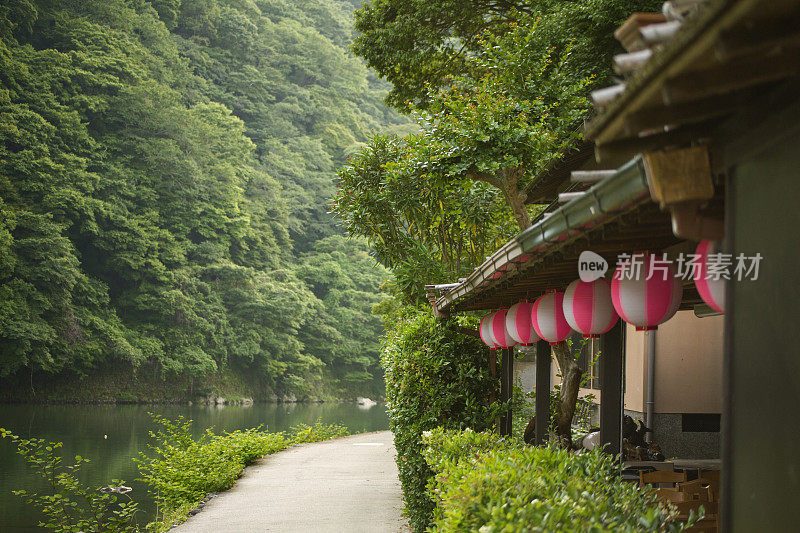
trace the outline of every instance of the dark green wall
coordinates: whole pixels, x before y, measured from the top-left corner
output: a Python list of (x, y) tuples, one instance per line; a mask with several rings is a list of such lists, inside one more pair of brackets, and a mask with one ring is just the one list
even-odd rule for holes
[(727, 515), (730, 519), (728, 530), (738, 532), (775, 531), (798, 531), (797, 511), (800, 504), (800, 343), (800, 153), (800, 133), (785, 138), (786, 129), (782, 129), (783, 139), (738, 164), (730, 175), (727, 207), (729, 244), (734, 254), (743, 253), (749, 257), (759, 252), (763, 257), (758, 280), (732, 283), (729, 292), (727, 345), (728, 399), (728, 473), (730, 477)]

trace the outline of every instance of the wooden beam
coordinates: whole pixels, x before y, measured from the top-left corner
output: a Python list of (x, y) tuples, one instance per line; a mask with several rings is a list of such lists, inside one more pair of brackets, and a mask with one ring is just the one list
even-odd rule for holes
[(635, 155), (661, 149), (672, 146), (682, 146), (694, 141), (701, 140), (710, 133), (714, 124), (710, 122), (705, 122), (700, 124), (683, 126), (666, 132), (640, 137), (630, 137), (595, 146), (595, 154), (598, 162), (609, 166), (621, 165)]
[[(505, 348), (501, 350), (502, 357), (501, 366), (501, 383), (500, 402), (507, 402), (512, 398), (513, 392), (513, 370), (514, 348)], [(513, 415), (510, 409), (503, 414), (500, 420), (499, 435), (511, 435), (512, 431), (512, 425)]]
[(628, 74), (633, 72), (644, 66), (651, 57), (653, 52), (649, 49), (623, 54), (615, 55), (613, 59), (614, 69), (617, 74)]
[(660, 151), (651, 152), (644, 155), (644, 163), (651, 195), (654, 201), (659, 202), (661, 206), (690, 201), (707, 201), (714, 196), (713, 176), (711, 172), (708, 151), (706, 145), (701, 145), (678, 150)]
[(649, 47), (671, 40), (674, 35), (679, 31), (682, 25), (680, 21), (675, 20), (646, 26), (639, 29), (639, 33), (644, 44)]
[(765, 56), (758, 54), (744, 59), (726, 62), (715, 67), (686, 73), (667, 80), (661, 88), (663, 102), (667, 105), (691, 101), (715, 95), (723, 94), (788, 77), (800, 70), (800, 54), (795, 50), (786, 50), (781, 53)]
[(558, 194), (558, 199), (559, 203), (566, 203), (581, 197), (585, 195), (585, 192), (581, 191), (576, 192), (567, 192)]
[(602, 336), (602, 353), (599, 360), (601, 381), (600, 430), (600, 443), (605, 446), (604, 451), (613, 455), (621, 454), (622, 448), (623, 385), (624, 373), (625, 347), (625, 323), (621, 320), (608, 332)]
[(767, 18), (759, 20), (748, 20), (742, 25), (721, 32), (715, 46), (715, 54), (718, 60), (725, 61), (737, 56), (758, 54), (765, 55), (778, 47), (795, 47), (800, 45), (800, 19), (796, 10), (794, 13), (778, 18)]
[(709, 119), (734, 112), (742, 107), (753, 94), (749, 91), (742, 91), (726, 95), (706, 98), (688, 103), (650, 107), (631, 113), (624, 118), (624, 126), (628, 135), (637, 136), (643, 132), (659, 130), (663, 131), (665, 127), (671, 127), (702, 122)]
[(570, 181), (574, 183), (593, 184), (615, 175), (617, 171), (615, 170), (591, 170), (589, 171), (575, 171), (571, 172)]
[(548, 431), (550, 424), (550, 392), (551, 370), (551, 347), (547, 341), (541, 340), (537, 342), (536, 357), (536, 382), (535, 415), (536, 419), (535, 428), (535, 441), (536, 445), (542, 445), (546, 443), (548, 438)]
[(596, 90), (591, 92), (591, 98), (595, 107), (600, 108), (606, 106), (624, 92), (626, 87), (625, 84), (617, 84), (615, 85)]

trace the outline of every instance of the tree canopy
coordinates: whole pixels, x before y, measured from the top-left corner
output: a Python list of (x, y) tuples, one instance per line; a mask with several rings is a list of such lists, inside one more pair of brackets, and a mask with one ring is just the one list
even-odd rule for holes
[(607, 82), (610, 73), (608, 67), (611, 54), (618, 52), (619, 47), (612, 37), (615, 27), (634, 11), (658, 10), (661, 2), (652, 0), (488, 0), (474, 1), (452, 0), (370, 0), (355, 12), (355, 28), (359, 33), (353, 45), (353, 50), (393, 86), (386, 100), (397, 109), (408, 109), (410, 104), (425, 106), (429, 87), (439, 88), (449, 86), (448, 75), (476, 75), (469, 57), (483, 49), (482, 36), (488, 33), (500, 37), (526, 19), (536, 21), (538, 30), (528, 36), (528, 46), (535, 57), (544, 52), (551, 53), (555, 64), (568, 54), (561, 75), (577, 81), (591, 75), (601, 83)]
[[(419, 304), (425, 300), (424, 284), (456, 281), (467, 275), (507, 239), (531, 226), (531, 212), (526, 200), (525, 187), (581, 136), (579, 126), (589, 111), (587, 94), (595, 84), (607, 82), (611, 55), (621, 50), (612, 32), (632, 11), (657, 7), (657, 2), (636, 2), (628, 0), (539, 0), (437, 1), (371, 0), (355, 13), (358, 35), (352, 48), (393, 85), (386, 102), (415, 118), (421, 130), (402, 139), (378, 135), (339, 171), (340, 185), (334, 209), (351, 234), (363, 236), (375, 247), (378, 257), (393, 269), (396, 292), (402, 302)], [(570, 441), (570, 427), (583, 371), (565, 343), (553, 348), (562, 376), (557, 431), (566, 443)]]
[(80, 2), (9, 0), (0, 7), (0, 378), (12, 379), (21, 373), (91, 372), (100, 367), (150, 365), (166, 373), (200, 377), (229, 366), (260, 377), (268, 390), (303, 392), (321, 375), (343, 391), (372, 386), (376, 377), (380, 327), (369, 310), (387, 273), (371, 264), (364, 242), (346, 241), (327, 211), (335, 169), (378, 128), (404, 130), (407, 120), (383, 107), (387, 87), (345, 50), (351, 39), (352, 4), (330, 0), (88, 0)]

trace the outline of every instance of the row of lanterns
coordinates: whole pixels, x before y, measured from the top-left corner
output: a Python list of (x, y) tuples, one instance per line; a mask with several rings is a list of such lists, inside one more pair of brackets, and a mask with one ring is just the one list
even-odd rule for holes
[[(596, 337), (609, 331), (617, 322), (620, 317), (640, 330), (652, 330), (675, 315), (680, 305), (683, 291), (681, 282), (670, 263), (657, 266), (663, 275), (627, 277), (620, 272), (627, 266), (621, 263), (610, 283), (602, 278), (590, 282), (574, 280), (564, 292), (550, 291), (532, 302), (524, 301), (484, 316), (480, 326), (480, 337), (491, 349), (512, 347), (518, 344), (528, 347), (541, 339), (553, 344), (564, 341), (574, 329), (586, 337)], [(719, 312), (723, 311), (723, 281), (709, 280), (705, 275), (705, 264), (708, 254), (714, 252), (714, 243), (702, 242), (696, 250), (701, 266), (696, 284), (700, 295), (707, 304)], [(654, 271), (656, 256), (646, 254), (643, 267), (645, 272)]]

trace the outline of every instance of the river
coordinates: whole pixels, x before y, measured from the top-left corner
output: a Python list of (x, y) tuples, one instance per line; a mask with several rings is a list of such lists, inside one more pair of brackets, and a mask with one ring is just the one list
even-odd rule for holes
[[(193, 430), (198, 437), (209, 426), (218, 432), (245, 429), (262, 425), (269, 431), (283, 431), (302, 423), (313, 424), (318, 418), (325, 422), (346, 425), (353, 433), (388, 429), (388, 421), (383, 403), (367, 408), (350, 403), (324, 403), (320, 404), (258, 404), (247, 406), (113, 405), (0, 405), (0, 426), (22, 437), (37, 437), (64, 443), (63, 456), (69, 458), (80, 455), (91, 460), (84, 468), (83, 479), (99, 487), (115, 479), (122, 479), (133, 488), (132, 494), (140, 504), (139, 522), (146, 523), (153, 510), (152, 500), (147, 498), (146, 485), (135, 481), (139, 473), (131, 459), (146, 449), (149, 429), (153, 427), (148, 411), (172, 418), (183, 416), (194, 421)], [(16, 489), (35, 490), (43, 486), (41, 480), (30, 473), (23, 459), (6, 439), (0, 439), (0, 532), (21, 533), (47, 531), (36, 526), (38, 514), (20, 498), (10, 492)]]

